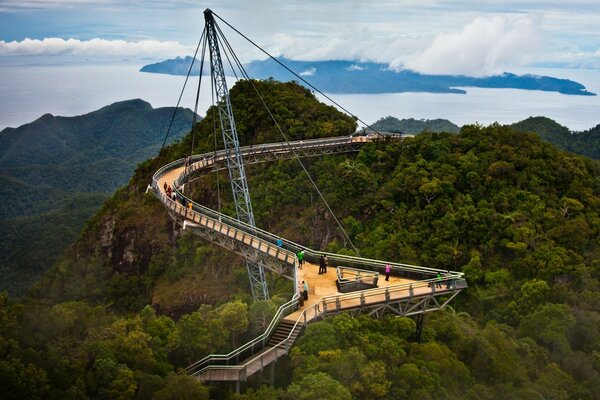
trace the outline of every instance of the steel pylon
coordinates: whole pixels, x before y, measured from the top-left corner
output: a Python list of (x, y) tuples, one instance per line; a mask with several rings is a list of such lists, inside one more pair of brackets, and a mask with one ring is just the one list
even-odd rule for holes
[[(211, 74), (215, 89), (216, 101), (216, 106), (219, 112), (220, 124), (225, 149), (227, 156), (227, 164), (236, 211), (237, 219), (255, 227), (255, 223), (243, 160), (240, 149), (236, 126), (224, 72), (213, 14), (210, 9), (206, 9), (204, 13), (205, 19), (206, 35), (209, 47), (211, 66)], [(246, 258), (246, 265), (253, 297), (256, 301), (269, 298), (264, 265), (260, 262), (251, 261)]]

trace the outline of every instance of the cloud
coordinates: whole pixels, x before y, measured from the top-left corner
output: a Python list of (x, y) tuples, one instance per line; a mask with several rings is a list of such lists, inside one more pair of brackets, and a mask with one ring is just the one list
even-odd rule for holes
[(365, 70), (365, 67), (362, 67), (358, 65), (354, 64), (352, 64), (352, 65), (346, 68), (349, 71), (360, 71)]
[(21, 41), (16, 41), (6, 42), (0, 39), (0, 56), (33, 56), (64, 55), (69, 54), (87, 56), (130, 56), (153, 55), (172, 56), (178, 54), (186, 54), (194, 50), (175, 41), (166, 41), (144, 40), (131, 42), (122, 40), (109, 40), (96, 38), (84, 41), (76, 39), (46, 38), (42, 40), (27, 38)]
[[(342, 27), (332, 32), (315, 33), (302, 31), (296, 34), (274, 33), (267, 38), (260, 44), (272, 54), (295, 60), (314, 61), (333, 60), (348, 60), (381, 62), (388, 63), (400, 55), (406, 55), (414, 52), (424, 47), (427, 43), (423, 38), (406, 35), (402, 33), (393, 32), (394, 27), (381, 24), (377, 27), (369, 26), (358, 27), (354, 25), (350, 27)], [(381, 29), (387, 32), (385, 34), (381, 33)]]
[(470, 76), (483, 76), (503, 72), (508, 68), (520, 66), (529, 64), (535, 60), (540, 51), (542, 34), (538, 23), (529, 17), (520, 17), (513, 19), (498, 16), (490, 18), (478, 17), (466, 26), (459, 32), (444, 33), (437, 35), (429, 47), (422, 51), (392, 61), (391, 66), (396, 69), (404, 68), (427, 74), (462, 74)]
[(313, 76), (315, 73), (316, 72), (316, 68), (312, 67), (313, 68), (309, 68), (309, 69), (299, 73), (300, 76)]

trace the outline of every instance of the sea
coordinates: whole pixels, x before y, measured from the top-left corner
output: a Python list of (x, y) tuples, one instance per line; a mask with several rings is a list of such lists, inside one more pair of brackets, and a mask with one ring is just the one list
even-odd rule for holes
[[(47, 113), (57, 116), (73, 116), (87, 113), (118, 101), (139, 98), (148, 102), (154, 107), (176, 106), (181, 95), (180, 107), (194, 109), (197, 89), (200, 85), (198, 112), (201, 117), (212, 102), (209, 78), (204, 77), (200, 83), (198, 78), (190, 79), (184, 89), (185, 77), (138, 72), (142, 65), (119, 64), (115, 65), (52, 65), (0, 66), (0, 131), (6, 127), (16, 127), (33, 121)], [(516, 122), (531, 116), (546, 116), (575, 131), (587, 130), (600, 124), (600, 96), (588, 96), (566, 95), (550, 92), (509, 89), (488, 89), (466, 87), (467, 94), (398, 93), (388, 94), (327, 94), (335, 101), (366, 124), (371, 124), (383, 117), (426, 119), (445, 118), (458, 125), (475, 123), (485, 125), (496, 122), (504, 124)], [(600, 94), (600, 70), (544, 68), (520, 68), (509, 72), (520, 74), (533, 74), (572, 79), (584, 85), (589, 91)], [(230, 77), (229, 84), (233, 84), (235, 79)], [(324, 102), (328, 100), (319, 96)]]

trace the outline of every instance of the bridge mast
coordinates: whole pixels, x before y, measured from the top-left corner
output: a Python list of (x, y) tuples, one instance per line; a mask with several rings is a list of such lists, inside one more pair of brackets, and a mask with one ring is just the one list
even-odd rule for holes
[[(212, 77), (214, 83), (216, 96), (216, 104), (219, 114), (221, 130), (223, 138), (230, 181), (238, 220), (255, 226), (255, 222), (252, 207), (243, 161), (240, 149), (236, 126), (226, 82), (224, 70), (219, 48), (214, 18), (211, 10), (207, 8), (204, 12), (207, 39), (210, 54)], [(246, 259), (246, 265), (249, 277), (253, 297), (255, 300), (268, 299), (269, 295), (266, 281), (264, 265), (260, 262), (256, 262)]]

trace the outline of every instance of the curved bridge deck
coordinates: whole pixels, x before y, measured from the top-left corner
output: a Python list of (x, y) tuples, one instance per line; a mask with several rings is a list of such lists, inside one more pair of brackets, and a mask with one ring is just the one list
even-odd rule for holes
[[(417, 314), (441, 309), (467, 286), (462, 273), (428, 268), (419, 266), (327, 253), (310, 249), (196, 203), (182, 194), (182, 188), (189, 178), (226, 168), (226, 152), (220, 151), (194, 156), (169, 163), (156, 172), (149, 188), (169, 211), (172, 217), (182, 223), (183, 227), (208, 240), (254, 261), (261, 261), (266, 268), (292, 280), (296, 289), (299, 282), (306, 281), (309, 286), (309, 299), (299, 308), (299, 291), (293, 294), (291, 300), (281, 307), (267, 329), (263, 334), (226, 355), (210, 355), (188, 367), (186, 371), (202, 380), (211, 381), (215, 380), (242, 381), (287, 353), (302, 329), (312, 321), (342, 312), (367, 312), (373, 315), (391, 312), (404, 316)], [(270, 161), (285, 158), (315, 156), (356, 151), (371, 139), (351, 136), (242, 147), (241, 152), (246, 164)], [(337, 291), (335, 270), (337, 266), (363, 269), (380, 273), (376, 288), (344, 293)], [(318, 275), (318, 258), (323, 255), (328, 255), (330, 266), (327, 274)], [(296, 254), (301, 249), (305, 250), (305, 267), (299, 270)], [(386, 263), (391, 265), (390, 281), (386, 282), (382, 277)], [(173, 188), (174, 197), (169, 198), (164, 190), (165, 184)], [(281, 247), (276, 244), (279, 238), (284, 242)]]

